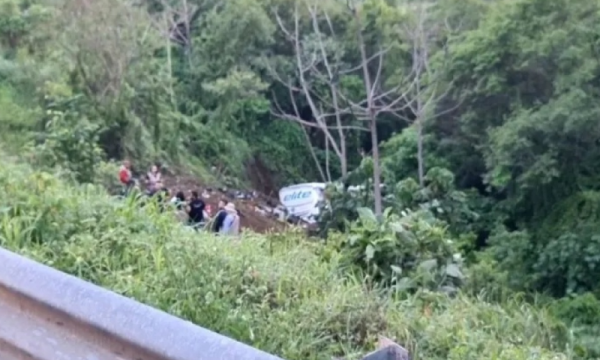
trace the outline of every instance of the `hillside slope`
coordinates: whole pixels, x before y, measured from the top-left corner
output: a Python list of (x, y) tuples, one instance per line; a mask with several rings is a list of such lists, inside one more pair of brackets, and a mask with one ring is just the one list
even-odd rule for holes
[(204, 183), (196, 177), (187, 175), (164, 175), (164, 185), (174, 194), (182, 190), (187, 197), (191, 191), (195, 190), (201, 193), (204, 191), (205, 195), (204, 199), (207, 205), (210, 205), (213, 210), (213, 215), (216, 210), (220, 199), (227, 199), (235, 204), (240, 213), (241, 223), (242, 228), (248, 228), (255, 232), (262, 233), (273, 231), (280, 231), (286, 228), (287, 224), (281, 221), (262, 210), (268, 206), (267, 203), (278, 203), (278, 200), (268, 199), (263, 194), (257, 194), (250, 199), (235, 198), (235, 194), (224, 193), (215, 188)]
[(134, 201), (118, 201), (94, 186), (70, 186), (52, 175), (8, 162), (0, 168), (0, 198), (4, 199), (0, 218), (0, 245), (7, 248), (130, 297), (290, 360), (320, 360), (340, 356), (352, 359), (372, 349), (377, 335), (387, 335), (409, 348), (417, 359), (438, 360), (530, 360), (565, 360), (573, 358), (566, 353), (568, 334), (564, 327), (550, 318), (544, 311), (516, 300), (510, 300), (501, 305), (488, 303), (463, 295), (452, 298), (425, 291), (395, 299), (370, 289), (361, 280), (349, 278), (339, 271), (340, 258), (337, 253), (324, 249), (321, 244), (307, 242), (292, 233), (267, 236), (250, 234), (237, 241), (191, 231), (151, 206), (142, 208)]

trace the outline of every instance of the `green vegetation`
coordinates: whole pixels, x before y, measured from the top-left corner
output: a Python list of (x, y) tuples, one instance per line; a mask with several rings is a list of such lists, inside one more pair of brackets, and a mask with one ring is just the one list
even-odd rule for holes
[(105, 195), (103, 190), (90, 186), (73, 187), (44, 172), (34, 172), (26, 166), (8, 164), (0, 169), (0, 195), (4, 200), (0, 220), (0, 245), (50, 265), (288, 359), (322, 359), (341, 354), (353, 359), (373, 349), (377, 334), (393, 337), (413, 351), (416, 359), (548, 359), (569, 359), (567, 329), (544, 310), (514, 298), (501, 305), (488, 303), (465, 295), (451, 297), (425, 289), (408, 296), (399, 293), (389, 294), (355, 278), (346, 276), (339, 271), (343, 255), (317, 243), (307, 242), (298, 234), (283, 234), (264, 237), (250, 234), (237, 243), (206, 235), (199, 235), (175, 223), (169, 215), (160, 215), (152, 205), (142, 208), (134, 200), (119, 202)]
[[(600, 128), (599, 2), (579, 0), (367, 0), (363, 1), (311, 0), (93, 0), (0, 0), (0, 144), (7, 156), (2, 168), (2, 245), (291, 359), (353, 356), (370, 348), (374, 336), (382, 332), (411, 348), (419, 358), (543, 358), (598, 359), (600, 327)], [(291, 182), (324, 181), (332, 183), (317, 240), (294, 233), (263, 236), (247, 235), (241, 243), (218, 242), (209, 236), (195, 237), (149, 208), (140, 209), (132, 198), (121, 204), (107, 198), (97, 186), (115, 189), (116, 161), (130, 157), (139, 171), (155, 160), (198, 173), (207, 182), (252, 187), (267, 194)]]

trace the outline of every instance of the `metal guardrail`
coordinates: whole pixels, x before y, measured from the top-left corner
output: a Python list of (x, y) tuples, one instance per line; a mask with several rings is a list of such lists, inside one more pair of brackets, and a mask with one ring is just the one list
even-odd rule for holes
[(5, 360), (29, 359), (40, 360), (281, 360), (281, 359), (163, 312), (5, 250), (0, 247), (0, 359)]

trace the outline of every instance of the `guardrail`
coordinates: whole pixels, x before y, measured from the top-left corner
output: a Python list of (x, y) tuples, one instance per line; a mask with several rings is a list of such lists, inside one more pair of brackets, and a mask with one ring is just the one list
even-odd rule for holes
[[(283, 360), (277, 357), (208, 330), (85, 281), (0, 248), (0, 359), (5, 360), (216, 360)], [(362, 360), (411, 360), (406, 349), (386, 338), (381, 338), (378, 350), (365, 356)]]
[(0, 360), (30, 359), (39, 360), (281, 360), (281, 359), (158, 310), (135, 301), (0, 248)]

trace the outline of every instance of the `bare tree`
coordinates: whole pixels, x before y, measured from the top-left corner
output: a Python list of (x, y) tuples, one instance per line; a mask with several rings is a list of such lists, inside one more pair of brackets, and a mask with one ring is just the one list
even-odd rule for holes
[(192, 46), (191, 26), (194, 20), (199, 16), (201, 9), (198, 5), (194, 4), (187, 0), (161, 0), (161, 4), (163, 8), (161, 19), (164, 24), (161, 28), (164, 36), (174, 43), (184, 48), (187, 53), (191, 52)]
[[(318, 13), (315, 6), (305, 2), (310, 14), (313, 31), (312, 46), (308, 44), (309, 40), (300, 34), (300, 26), (299, 5), (296, 1), (293, 16), (293, 29), (288, 29), (277, 12), (275, 14), (279, 26), (294, 48), (296, 78), (284, 80), (276, 72), (272, 71), (275, 78), (287, 88), (292, 109), (291, 113), (283, 110), (274, 96), (275, 108), (274, 115), (280, 118), (297, 122), (302, 126), (316, 128), (323, 132), (325, 138), (327, 162), (326, 167), (327, 180), (331, 181), (328, 156), (329, 148), (333, 150), (340, 162), (342, 176), (346, 176), (348, 172), (348, 162), (346, 138), (348, 130), (367, 131), (364, 127), (343, 124), (343, 117), (351, 115), (351, 108), (342, 106), (339, 97), (340, 91), (335, 77), (339, 65), (335, 55), (329, 52), (326, 45), (327, 37), (320, 29), (318, 23)], [(297, 103), (297, 98), (303, 99), (310, 108), (312, 119), (308, 120), (303, 118)], [(317, 83), (323, 85), (327, 90), (326, 96), (316, 88)], [(313, 151), (313, 156), (321, 174), (324, 174), (318, 161)]]
[[(406, 103), (413, 118), (417, 133), (417, 152), (419, 185), (423, 188), (425, 173), (424, 136), (423, 130), (424, 123), (454, 110), (460, 104), (441, 110), (438, 106), (439, 102), (448, 96), (452, 83), (444, 80), (444, 59), (440, 59), (436, 66), (432, 66), (432, 54), (436, 43), (442, 45), (440, 54), (448, 55), (447, 41), (441, 38), (444, 28), (448, 26), (446, 21), (437, 22), (433, 21), (431, 16), (433, 5), (423, 2), (417, 2), (408, 4), (412, 17), (403, 27), (404, 33), (410, 45), (412, 64), (411, 74), (412, 78), (412, 86), (406, 93)], [(408, 121), (410, 120), (402, 114), (396, 114)]]
[[(356, 69), (362, 73), (362, 78), (365, 90), (365, 98), (356, 102), (340, 93), (342, 98), (351, 105), (352, 112), (360, 119), (367, 122), (372, 142), (374, 201), (375, 214), (379, 216), (382, 214), (382, 189), (379, 144), (379, 137), (377, 129), (378, 118), (384, 114), (400, 114), (408, 108), (408, 96), (415, 85), (413, 73), (419, 70), (417, 66), (406, 76), (399, 79), (394, 85), (390, 86), (383, 75), (385, 58), (391, 47), (380, 44), (366, 44), (360, 9), (353, 4), (351, 0), (347, 0), (347, 5), (356, 23), (356, 40), (360, 55), (360, 62)], [(367, 47), (376, 49), (369, 53)]]
[[(374, 200), (375, 213), (380, 216), (382, 212), (382, 190), (378, 132), (377, 131), (377, 121), (382, 114), (400, 114), (409, 108), (410, 95), (416, 84), (415, 79), (421, 63), (415, 63), (411, 72), (390, 86), (384, 74), (384, 61), (391, 47), (380, 44), (366, 44), (360, 10), (348, 0), (347, 5), (353, 16), (356, 27), (355, 41), (360, 53), (360, 60), (356, 66), (347, 68), (341, 65), (340, 58), (328, 53), (325, 36), (319, 25), (324, 21), (328, 26), (329, 38), (335, 39), (334, 27), (327, 11), (318, 8), (315, 2), (303, 1), (309, 12), (312, 24), (312, 31), (316, 40), (318, 51), (307, 56), (299, 32), (298, 2), (297, 1), (294, 16), (294, 31), (287, 30), (277, 15), (277, 20), (284, 33), (293, 42), (296, 57), (299, 86), (289, 83), (284, 83), (290, 91), (290, 96), (294, 109), (294, 114), (290, 115), (282, 111), (277, 104), (278, 116), (296, 121), (306, 126), (319, 127), (324, 133), (328, 142), (342, 163), (347, 163), (344, 130), (354, 128), (369, 131), (372, 142)], [(355, 99), (348, 95), (338, 83), (339, 76), (353, 75), (361, 77), (365, 90), (364, 98)], [(300, 117), (294, 98), (299, 93), (305, 98), (311, 109), (315, 122), (308, 122)], [(306, 74), (320, 80), (329, 87), (330, 98), (324, 99), (314, 91)], [(344, 125), (341, 119), (347, 115), (364, 122), (366, 126), (353, 127)], [(330, 111), (322, 111), (324, 102)], [(338, 140), (332, 134), (332, 130), (338, 132)], [(334, 118), (335, 122), (332, 127), (328, 120)], [(348, 172), (346, 167), (344, 173)]]

